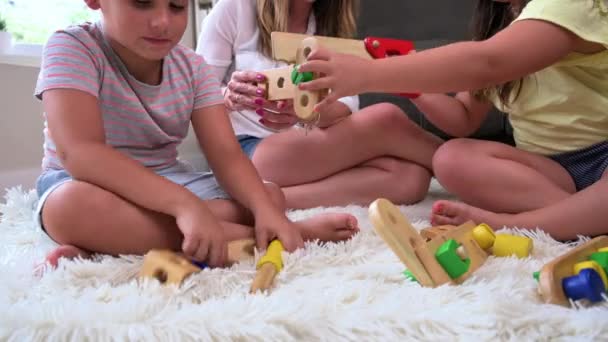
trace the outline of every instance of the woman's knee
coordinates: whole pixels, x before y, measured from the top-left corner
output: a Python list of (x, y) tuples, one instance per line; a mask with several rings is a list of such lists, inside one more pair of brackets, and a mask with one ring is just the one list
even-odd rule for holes
[(405, 112), (399, 107), (391, 103), (380, 103), (364, 108), (365, 115), (360, 115), (359, 118), (365, 121), (365, 124), (370, 127), (377, 127), (383, 131), (394, 129), (396, 127), (401, 127), (404, 125), (408, 125), (413, 124)]
[(423, 167), (417, 164), (395, 158), (387, 157), (383, 157), (374, 159), (373, 166), (378, 167), (386, 171), (386, 197), (395, 202), (401, 204), (408, 204), (418, 202), (426, 197), (431, 179), (431, 173)]

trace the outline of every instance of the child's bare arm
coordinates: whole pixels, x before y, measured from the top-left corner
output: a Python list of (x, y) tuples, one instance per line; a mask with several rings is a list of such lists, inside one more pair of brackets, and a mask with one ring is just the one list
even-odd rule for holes
[[(94, 96), (78, 90), (68, 89), (55, 89), (44, 92), (43, 103), (47, 117), (49, 129), (57, 148), (58, 156), (67, 170), (75, 179), (93, 184), (124, 198), (144, 208), (176, 217), (180, 229), (185, 235), (184, 253), (199, 259), (206, 259), (208, 250), (198, 251), (200, 245), (208, 243), (209, 236), (199, 236), (200, 230), (199, 225), (218, 226), (209, 210), (200, 199), (186, 189), (156, 174), (120, 152), (106, 145), (101, 113), (99, 109), (98, 101)], [(220, 248), (209, 263), (216, 264), (221, 263), (222, 252)], [(194, 234), (192, 240), (193, 245), (188, 245), (190, 233)], [(179, 220), (186, 221), (180, 225)]]
[[(340, 97), (367, 92), (409, 92), (440, 93), (475, 90), (521, 78), (555, 63), (577, 48), (580, 41), (573, 33), (551, 23), (535, 20), (525, 20), (513, 24), (488, 40), (479, 42), (461, 42), (408, 55), (369, 61), (354, 56), (337, 54), (322, 50), (312, 52), (307, 63), (300, 65), (300, 72), (319, 72), (326, 76), (299, 85), (301, 89), (309, 90), (332, 89), (332, 93), (325, 100), (330, 103)], [(366, 70), (363, 75), (360, 70)]]
[[(287, 249), (291, 251), (303, 245), (301, 237), (294, 231), (290, 231), (289, 222), (286, 218), (283, 211), (272, 200), (253, 164), (242, 151), (233, 130), (224, 105), (216, 105), (194, 110), (192, 116), (192, 122), (194, 131), (211, 168), (222, 187), (234, 198), (245, 207), (251, 210), (256, 219), (256, 227), (259, 218), (272, 218), (273, 224), (278, 223), (280, 227), (275, 226), (278, 237)], [(256, 228), (256, 236), (259, 248), (265, 248), (268, 240), (273, 237), (260, 235)]]
[(476, 99), (468, 92), (462, 92), (453, 97), (442, 94), (425, 94), (412, 101), (425, 116), (429, 121), (449, 135), (456, 137), (465, 137), (470, 135), (476, 131), (483, 122), (492, 106), (490, 102), (483, 102)]

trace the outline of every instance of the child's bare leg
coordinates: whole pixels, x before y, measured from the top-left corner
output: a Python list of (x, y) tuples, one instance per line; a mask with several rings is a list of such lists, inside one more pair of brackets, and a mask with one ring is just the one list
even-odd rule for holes
[(545, 207), (516, 214), (499, 214), (473, 207), (464, 203), (450, 202), (446, 201), (442, 203), (442, 207), (434, 217), (438, 224), (459, 224), (469, 219), (478, 222), (485, 222), (496, 228), (509, 227), (517, 227), (533, 229), (539, 227), (557, 239), (563, 240), (574, 239), (578, 235), (585, 235), (594, 236), (608, 233), (608, 209), (608, 172), (605, 172), (603, 178), (594, 184), (583, 190)]
[[(253, 157), (253, 161), (263, 178), (279, 184), (286, 192), (288, 207), (302, 208), (322, 205), (346, 205), (355, 201), (365, 204), (379, 196), (390, 197), (401, 203), (414, 202), (422, 197), (420, 186), (411, 187), (399, 184), (409, 179), (418, 179), (423, 185), (427, 176), (421, 169), (431, 170), (432, 155), (442, 141), (413, 123), (398, 107), (387, 103), (368, 107), (346, 118), (342, 121), (326, 129), (316, 129), (305, 135), (300, 131), (290, 130), (273, 135), (263, 140), (258, 146)], [(393, 160), (389, 166), (387, 160)]]
[[(89, 251), (113, 255), (126, 254), (143, 254), (153, 248), (165, 248), (180, 251), (183, 236), (176, 225), (173, 217), (141, 208), (109, 192), (88, 183), (73, 181), (63, 185), (52, 193), (47, 199), (42, 213), (45, 229), (53, 239), (62, 245), (47, 255), (47, 261), (55, 267), (59, 258), (89, 257)], [(239, 218), (231, 216), (240, 211), (229, 207), (237, 205), (229, 201), (208, 201), (208, 206), (218, 217), (228, 237), (238, 239), (252, 236), (251, 228), (227, 222)]]
[[(154, 248), (181, 250), (182, 236), (172, 217), (141, 208), (99, 187), (83, 182), (74, 181), (65, 184), (54, 191), (46, 200), (42, 215), (45, 229), (53, 239), (62, 245), (47, 255), (47, 261), (55, 267), (59, 258), (89, 257), (89, 251), (113, 255), (126, 254), (143, 254)], [(253, 237), (251, 216), (244, 208), (234, 202), (222, 200), (206, 201), (211, 211), (219, 218), (228, 241)], [(356, 226), (356, 218), (346, 214), (326, 214), (311, 222), (299, 224), (305, 238), (332, 241), (348, 238), (345, 230), (352, 231)], [(277, 186), (269, 184), (268, 187), (274, 201), (282, 201), (282, 194)], [(320, 232), (323, 227), (326, 231)]]
[(426, 197), (431, 178), (431, 172), (422, 166), (391, 157), (380, 157), (314, 182), (286, 187), (283, 188), (287, 201), (287, 208), (309, 208), (319, 206), (338, 206), (348, 204), (368, 205), (380, 196), (398, 204), (410, 204), (418, 202)]
[(440, 147), (433, 158), (433, 169), (438, 180), (448, 191), (456, 195), (463, 201), (473, 206), (500, 213), (517, 213), (541, 208), (560, 201), (568, 197), (575, 192), (574, 182), (568, 172), (556, 162), (548, 158), (523, 151), (508, 145), (496, 142), (467, 139), (456, 139), (447, 142)]

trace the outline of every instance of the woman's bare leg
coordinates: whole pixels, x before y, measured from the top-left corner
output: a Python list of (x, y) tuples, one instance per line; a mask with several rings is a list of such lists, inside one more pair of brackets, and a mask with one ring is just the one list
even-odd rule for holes
[[(421, 199), (419, 186), (412, 187), (395, 184), (395, 180), (412, 179), (412, 183), (425, 183), (431, 168), (432, 155), (442, 141), (437, 137), (425, 131), (414, 123), (396, 106), (389, 104), (378, 104), (364, 109), (348, 117), (337, 124), (325, 129), (316, 129), (305, 135), (303, 131), (292, 130), (275, 134), (263, 140), (256, 149), (253, 160), (262, 177), (279, 185), (285, 190), (288, 207), (299, 208), (323, 205), (343, 205), (355, 202), (367, 204), (377, 197), (391, 197), (401, 203), (410, 203)], [(399, 176), (392, 177), (386, 173), (398, 172)], [(396, 196), (394, 187), (400, 188)]]
[(286, 187), (283, 188), (286, 198), (288, 208), (308, 208), (318, 206), (337, 206), (349, 204), (368, 205), (379, 197), (386, 198), (394, 203), (409, 204), (418, 202), (425, 197), (430, 183), (431, 175), (430, 171), (416, 164), (389, 157), (380, 157), (314, 182)]

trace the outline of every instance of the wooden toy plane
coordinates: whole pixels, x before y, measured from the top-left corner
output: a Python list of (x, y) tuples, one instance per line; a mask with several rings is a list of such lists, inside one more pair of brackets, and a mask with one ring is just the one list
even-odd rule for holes
[[(466, 279), (486, 261), (488, 255), (477, 243), (473, 237), (472, 232), (476, 225), (472, 222), (468, 222), (460, 226), (449, 229), (445, 225), (442, 233), (434, 235), (427, 242), (408, 221), (395, 205), (385, 199), (379, 199), (370, 204), (369, 215), (375, 229), (392, 250), (406, 266), (420, 284), (424, 286), (435, 287), (447, 283), (456, 284), (461, 283)], [(450, 276), (436, 258), (436, 251), (449, 240), (455, 240), (459, 245), (457, 252), (459, 258), (463, 260), (468, 259), (470, 263), (466, 272), (455, 278)]]
[[(286, 63), (299, 65), (305, 62), (311, 51), (320, 46), (330, 49), (336, 52), (350, 54), (369, 59), (384, 58), (397, 55), (405, 55), (412, 51), (414, 47), (412, 41), (371, 37), (359, 40), (307, 35), (281, 32), (271, 32), (272, 59), (288, 62)], [(267, 100), (275, 100), (294, 99), (294, 104), (296, 115), (305, 121), (314, 121), (315, 114), (313, 110), (314, 106), (326, 95), (326, 91), (311, 92), (299, 90), (294, 79), (298, 74), (293, 65), (282, 68), (268, 70), (261, 72), (268, 80), (257, 85), (266, 90)], [(415, 97), (419, 94), (400, 94), (407, 97)]]
[[(608, 253), (608, 236), (599, 236), (573, 249), (543, 266), (540, 272), (538, 285), (541, 296), (545, 302), (559, 305), (570, 306), (570, 298), (566, 295), (564, 286), (565, 284), (564, 280), (574, 275), (575, 265), (588, 260), (595, 253), (601, 254)], [(583, 282), (581, 285), (583, 291), (588, 290), (592, 292), (593, 288)], [(603, 263), (605, 268), (608, 260), (604, 254)], [(601, 296), (602, 291), (596, 288), (596, 295)], [(604, 289), (604, 297), (605, 295), (605, 287)], [(604, 280), (604, 287), (606, 286)]]

